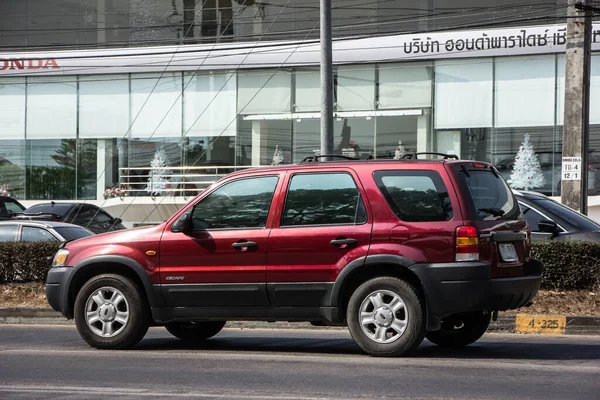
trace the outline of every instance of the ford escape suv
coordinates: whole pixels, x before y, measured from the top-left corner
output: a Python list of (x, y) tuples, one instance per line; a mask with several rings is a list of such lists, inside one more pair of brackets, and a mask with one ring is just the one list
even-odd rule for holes
[(366, 353), (377, 356), (398, 356), (415, 349), (425, 337), (440, 346), (457, 347), (468, 345), (482, 337), (496, 312), (528, 305), (540, 287), (542, 263), (530, 258), (531, 234), (513, 194), (494, 167), (486, 163), (453, 159), (417, 159), (416, 153), (411, 160), (322, 161), (316, 156), (301, 164), (250, 169), (230, 174), (207, 189), (165, 222), (156, 226), (114, 232), (67, 243), (57, 252), (47, 278), (46, 294), (50, 305), (68, 318), (74, 318), (79, 333), (85, 341), (95, 348), (120, 349), (135, 345), (151, 326), (161, 325), (178, 338), (188, 341), (202, 341), (217, 334), (229, 320), (306, 321), (322, 325), (347, 325), (354, 340)]

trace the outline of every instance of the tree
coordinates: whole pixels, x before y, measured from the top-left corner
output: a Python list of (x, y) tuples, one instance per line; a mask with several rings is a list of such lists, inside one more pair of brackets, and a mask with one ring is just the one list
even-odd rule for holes
[(150, 164), (151, 168), (150, 176), (148, 179), (148, 185), (145, 190), (153, 195), (160, 194), (163, 190), (167, 188), (170, 181), (170, 175), (172, 175), (172, 170), (168, 169), (169, 164), (169, 160), (164, 148), (161, 147), (156, 151), (153, 159)]
[(529, 134), (525, 134), (523, 142), (517, 154), (516, 154), (512, 172), (510, 178), (507, 182), (512, 188), (519, 189), (529, 190), (534, 188), (543, 186), (545, 183), (545, 179), (542, 173), (540, 164), (529, 140)]

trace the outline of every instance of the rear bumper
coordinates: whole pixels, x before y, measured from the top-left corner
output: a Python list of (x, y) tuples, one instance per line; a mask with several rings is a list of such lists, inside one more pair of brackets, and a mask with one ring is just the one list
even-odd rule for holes
[(420, 279), (427, 296), (427, 303), (428, 313), (433, 317), (443, 318), (452, 314), (474, 311), (499, 311), (519, 308), (530, 302), (535, 296), (539, 290), (541, 281), (542, 263), (531, 258), (525, 268), (530, 273), (524, 276), (505, 278), (491, 278), (491, 264), (483, 262), (475, 262), (432, 264), (415, 264), (410, 268)]
[(62, 313), (66, 318), (72, 318), (68, 305), (68, 298), (69, 294), (68, 292), (69, 284), (75, 272), (74, 267), (58, 267), (56, 268), (51, 268), (48, 273), (46, 280), (46, 293), (47, 301), (53, 309)]

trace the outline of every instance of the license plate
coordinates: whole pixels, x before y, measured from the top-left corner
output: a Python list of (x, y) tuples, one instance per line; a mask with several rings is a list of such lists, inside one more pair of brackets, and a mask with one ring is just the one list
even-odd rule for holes
[(507, 262), (511, 262), (518, 261), (518, 257), (514, 246), (512, 243), (500, 243), (499, 245), (500, 255), (503, 261)]

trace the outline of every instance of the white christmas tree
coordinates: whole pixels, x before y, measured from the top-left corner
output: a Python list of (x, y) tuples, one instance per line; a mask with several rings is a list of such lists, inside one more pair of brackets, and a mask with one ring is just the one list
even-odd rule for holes
[(402, 141), (398, 141), (398, 146), (395, 151), (394, 159), (397, 160), (401, 159), (404, 154), (405, 154), (405, 150), (403, 146), (402, 145)]
[(542, 186), (546, 183), (537, 157), (529, 140), (529, 135), (525, 134), (523, 142), (517, 154), (516, 153), (513, 169), (510, 178), (507, 182), (512, 188), (528, 190)]
[(272, 160), (272, 164), (270, 165), (279, 165), (283, 163), (284, 159), (283, 154), (279, 148), (279, 147), (277, 144), (274, 153)]
[(170, 177), (168, 175), (172, 175), (172, 170), (168, 169), (169, 164), (169, 160), (165, 150), (161, 147), (156, 151), (153, 159), (150, 164), (151, 168), (150, 176), (148, 179), (148, 185), (145, 190), (153, 195), (160, 194), (167, 186), (170, 181)]

